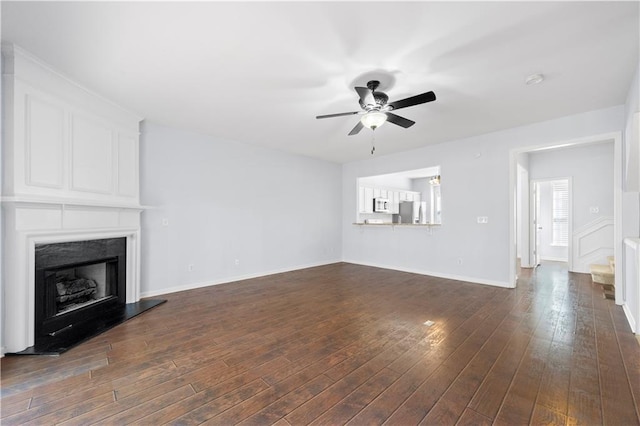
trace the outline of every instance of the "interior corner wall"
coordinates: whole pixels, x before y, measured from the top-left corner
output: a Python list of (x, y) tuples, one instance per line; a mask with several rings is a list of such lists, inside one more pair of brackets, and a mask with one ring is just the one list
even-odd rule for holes
[[(4, 309), (4, 292), (5, 286), (4, 282), (3, 263), (0, 261), (0, 324), (5, 324)], [(4, 99), (3, 82), (0, 80), (0, 140), (4, 141)], [(0, 253), (2, 253), (4, 249), (4, 222), (3, 209), (0, 207)], [(4, 327), (0, 326), (0, 357), (4, 356), (5, 348)], [(3, 157), (4, 143), (0, 143), (0, 176), (4, 176), (3, 164), (4, 162)], [(4, 75), (4, 64), (3, 55), (0, 53), (0, 75)], [(0, 6), (0, 23), (2, 22), (1, 17), (1, 12), (2, 8)]]
[[(419, 149), (357, 162), (343, 164), (343, 198), (342, 202), (343, 244), (343, 256), (345, 261), (506, 287), (513, 286), (510, 277), (510, 251), (515, 242), (510, 241), (510, 215), (514, 214), (510, 201), (510, 173), (512, 150), (564, 142), (620, 131), (624, 128), (624, 106), (618, 106), (459, 140), (424, 147)], [(413, 227), (354, 226), (357, 209), (356, 178), (422, 168), (441, 165), (442, 211), (442, 226), (429, 229)], [(477, 216), (488, 216), (488, 224), (477, 224)], [(384, 144), (382, 132), (378, 137), (378, 144)], [(409, 131), (420, 131), (417, 125)]]
[(142, 251), (141, 294), (148, 296), (341, 261), (341, 165), (241, 143), (188, 132), (144, 121), (140, 140), (141, 190), (141, 204), (147, 207), (142, 216)]
[[(626, 187), (632, 186), (631, 190), (623, 193), (623, 209), (627, 212), (629, 217), (635, 217), (635, 220), (625, 220), (623, 224), (623, 237), (636, 237), (640, 236), (640, 193), (638, 192), (640, 189), (640, 142), (638, 133), (634, 135), (632, 129), (634, 117), (640, 110), (640, 60), (638, 66), (630, 87), (625, 105), (625, 122), (624, 141), (626, 162), (625, 169)], [(629, 180), (633, 182), (629, 186)]]

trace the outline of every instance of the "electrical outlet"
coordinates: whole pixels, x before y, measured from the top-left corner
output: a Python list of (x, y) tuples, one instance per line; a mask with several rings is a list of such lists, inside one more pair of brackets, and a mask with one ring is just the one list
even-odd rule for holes
[(599, 213), (599, 207), (597, 206), (591, 206), (589, 209), (590, 213), (595, 214)]
[(239, 266), (240, 265), (240, 261), (239, 259), (235, 259), (235, 266)]
[(457, 260), (457, 264), (460, 265), (464, 264), (463, 263), (463, 259), (462, 258), (458, 258)]
[(477, 223), (480, 224), (487, 224), (488, 222), (488, 217), (486, 216), (478, 216), (477, 219)]
[(189, 264), (187, 268), (188, 272), (193, 272), (195, 268), (195, 265), (193, 264)]

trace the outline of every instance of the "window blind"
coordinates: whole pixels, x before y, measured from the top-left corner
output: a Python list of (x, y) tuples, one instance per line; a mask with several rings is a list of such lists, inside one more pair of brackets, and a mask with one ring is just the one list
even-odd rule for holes
[(568, 182), (566, 179), (561, 181), (552, 181), (552, 188), (553, 199), (552, 208), (553, 221), (552, 238), (552, 244), (560, 246), (568, 246), (568, 217), (569, 213), (568, 192)]

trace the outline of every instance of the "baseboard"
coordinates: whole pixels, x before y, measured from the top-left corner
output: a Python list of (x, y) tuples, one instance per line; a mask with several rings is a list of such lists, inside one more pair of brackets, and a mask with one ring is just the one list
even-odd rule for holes
[(190, 283), (173, 287), (146, 292), (141, 292), (141, 298), (153, 297), (177, 292), (191, 290), (216, 285), (223, 284), (261, 277), (315, 267), (338, 263), (343, 261), (338, 259), (329, 261), (313, 263), (263, 272), (236, 276), (202, 282), (194, 283)]
[(568, 259), (566, 258), (548, 257), (546, 256), (541, 256), (540, 258), (541, 260), (559, 262), (568, 262)]
[(510, 283), (501, 281), (483, 279), (481, 278), (442, 273), (408, 268), (365, 262), (350, 260), (343, 260), (343, 262), (386, 269), (418, 274), (421, 275), (431, 276), (441, 278), (467, 282), (505, 288), (514, 288)]
[(624, 312), (631, 329), (633, 333), (634, 333), (639, 336), (640, 336), (640, 332), (637, 328), (636, 320), (631, 313), (627, 304), (626, 303), (622, 305), (622, 307)]

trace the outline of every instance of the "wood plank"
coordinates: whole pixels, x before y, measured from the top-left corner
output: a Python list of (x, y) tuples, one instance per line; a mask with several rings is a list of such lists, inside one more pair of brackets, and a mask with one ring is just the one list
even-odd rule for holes
[[(58, 357), (6, 357), (1, 360), (0, 414), (3, 424), (199, 424), (290, 425), (305, 424), (561, 424), (640, 424), (640, 346), (629, 328), (622, 309), (604, 298), (586, 274), (569, 273), (557, 264), (544, 264), (534, 270), (521, 270), (517, 289), (506, 289), (344, 263), (340, 263), (166, 295), (167, 303), (116, 327)], [(436, 321), (432, 328), (423, 324), (427, 319)]]

